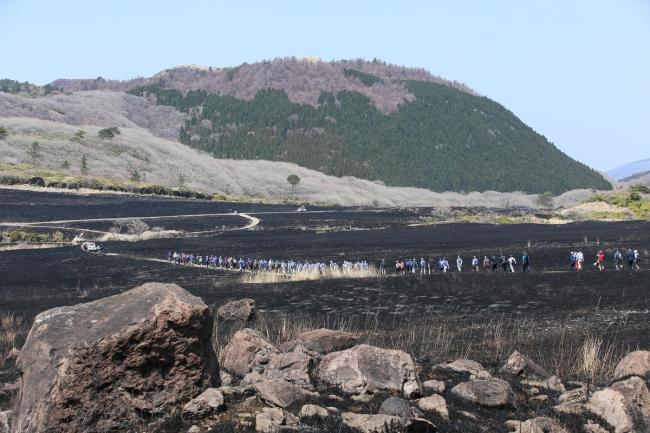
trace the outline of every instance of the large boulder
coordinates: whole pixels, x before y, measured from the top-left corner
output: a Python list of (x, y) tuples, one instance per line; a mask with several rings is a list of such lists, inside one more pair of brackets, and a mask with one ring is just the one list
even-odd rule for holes
[(221, 351), (219, 355), (222, 362), (222, 368), (231, 374), (242, 377), (253, 370), (267, 364), (270, 360), (270, 355), (279, 353), (278, 349), (271, 343), (260, 333), (249, 328), (245, 328), (236, 332), (225, 347)]
[(252, 327), (252, 324), (256, 318), (256, 302), (252, 299), (247, 298), (239, 300), (233, 301), (220, 306), (215, 305), (212, 310), (212, 314), (214, 318), (214, 325), (212, 338), (215, 349), (220, 347), (228, 341), (236, 331), (240, 330), (247, 327)]
[(585, 407), (593, 413), (603, 419), (613, 427), (616, 433), (644, 433), (650, 431), (650, 393), (645, 382), (640, 378), (634, 376), (626, 380), (615, 383), (608, 388), (595, 392)]
[(451, 390), (452, 395), (459, 399), (480, 405), (486, 407), (505, 407), (513, 402), (514, 393), (509, 383), (500, 379), (492, 378), (490, 379), (469, 381), (460, 383)]
[(283, 379), (276, 379), (257, 383), (254, 386), (258, 398), (270, 405), (283, 408), (287, 408), (293, 405), (318, 396), (318, 394), (303, 389)]
[(324, 328), (304, 332), (298, 335), (294, 340), (282, 344), (280, 348), (284, 351), (299, 350), (307, 349), (307, 351), (315, 352), (324, 355), (332, 352), (344, 350), (352, 347), (357, 344), (359, 339), (358, 335), (349, 332), (339, 331)]
[(219, 321), (237, 320), (244, 321), (249, 321), (255, 318), (256, 312), (256, 305), (255, 300), (247, 298), (229, 302), (216, 308), (216, 314), (215, 318)]
[(52, 309), (37, 315), (17, 362), (21, 377), (12, 430), (16, 432), (42, 432), (131, 431), (134, 424), (141, 424), (144, 416), (155, 422), (156, 417), (189, 400), (207, 387), (218, 384), (218, 364), (210, 343), (211, 318), (209, 309), (201, 300), (174, 284), (148, 283), (117, 295), (88, 303)]
[(11, 422), (11, 418), (12, 414), (10, 410), (6, 410), (8, 411), (4, 411), (0, 412), (0, 433), (8, 433), (10, 432)]
[(380, 390), (392, 392), (402, 392), (410, 397), (418, 387), (415, 366), (410, 356), (403, 351), (386, 349), (368, 345), (359, 345), (347, 350), (331, 353), (323, 357), (316, 371), (316, 376), (321, 382), (335, 386), (347, 393), (356, 394)]
[(615, 369), (614, 374), (614, 379), (621, 379), (630, 376), (650, 377), (650, 351), (641, 350), (631, 352), (620, 361)]

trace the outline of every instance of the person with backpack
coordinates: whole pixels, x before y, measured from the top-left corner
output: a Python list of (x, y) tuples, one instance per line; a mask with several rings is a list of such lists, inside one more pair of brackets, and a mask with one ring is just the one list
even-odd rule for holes
[(605, 263), (604, 265), (605, 259), (605, 255), (603, 250), (599, 250), (598, 255), (597, 253), (596, 261), (594, 264), (595, 267), (599, 272), (603, 272), (605, 269)]
[(491, 267), (492, 267), (492, 263), (490, 259), (487, 255), (485, 255), (483, 261), (483, 267), (486, 272), (489, 272)]
[(515, 273), (515, 265), (517, 264), (516, 260), (513, 255), (510, 255), (508, 259), (507, 260), (509, 267), (511, 273)]
[(473, 272), (479, 272), (479, 263), (480, 265), (479, 259), (475, 256), (473, 256), (472, 263), (472, 268)]
[(529, 257), (527, 253), (528, 252), (523, 252), (521, 259), (522, 271), (524, 273), (528, 271), (529, 263)]
[(631, 270), (633, 270), (635, 265), (635, 259), (634, 250), (630, 249), (628, 249), (628, 253), (627, 257), (630, 271)]
[(506, 256), (502, 254), (499, 259), (499, 262), (501, 266), (504, 273), (507, 273), (508, 261), (506, 258)]
[(463, 260), (460, 255), (458, 255), (456, 261), (457, 268), (458, 272), (462, 272)]
[(623, 257), (619, 249), (616, 249), (613, 254), (613, 258), (615, 266), (615, 268), (617, 271), (622, 269), (624, 265), (623, 264)]
[(635, 270), (640, 270), (639, 264), (640, 260), (640, 255), (638, 251), (638, 250), (635, 249), (634, 252), (634, 264)]

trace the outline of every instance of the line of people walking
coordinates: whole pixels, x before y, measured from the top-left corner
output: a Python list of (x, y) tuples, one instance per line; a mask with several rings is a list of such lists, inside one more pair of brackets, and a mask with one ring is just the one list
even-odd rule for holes
[[(621, 270), (625, 268), (625, 261), (627, 261), (629, 271), (630, 270), (639, 270), (640, 268), (639, 264), (641, 259), (640, 255), (637, 249), (627, 248), (629, 249), (621, 251), (619, 248), (612, 250), (612, 262), (613, 260), (615, 270)], [(570, 269), (573, 271), (582, 271), (584, 268), (585, 257), (582, 251), (571, 251), (569, 260), (570, 264)], [(606, 270), (606, 255), (604, 250), (599, 250), (596, 256), (593, 266), (597, 271), (602, 272)]]
[[(519, 261), (512, 255), (502, 255), (484, 256), (481, 260), (477, 256), (473, 256), (470, 262), (472, 272), (480, 272), (482, 267), (483, 271), (492, 272), (515, 273), (519, 268), (523, 272), (528, 272), (530, 268), (530, 258), (527, 252), (523, 252)], [(397, 274), (429, 274), (437, 272), (442, 273), (452, 272), (452, 266), (447, 258), (443, 256), (436, 259), (432, 257), (426, 260), (423, 257), (418, 260), (414, 258), (396, 259), (394, 269)], [(463, 272), (464, 268), (465, 262), (461, 255), (458, 255), (452, 263), (456, 272)], [(382, 275), (386, 275), (386, 264), (385, 259), (381, 259), (379, 266), (379, 270)]]

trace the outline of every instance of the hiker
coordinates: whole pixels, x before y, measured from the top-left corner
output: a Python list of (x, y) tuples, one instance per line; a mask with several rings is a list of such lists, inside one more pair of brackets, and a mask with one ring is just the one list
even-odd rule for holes
[(492, 270), (495, 274), (498, 270), (499, 264), (499, 260), (494, 254), (491, 259), (492, 266)]
[[(386, 271), (385, 266), (386, 266), (385, 261), (386, 260), (382, 259), (379, 266), (381, 276), (382, 275), (386, 275)], [(330, 270), (332, 267), (332, 263), (330, 260)]]
[(583, 270), (584, 258), (584, 254), (582, 251), (578, 251), (580, 252), (577, 252), (577, 266), (579, 271), (581, 271)]
[(473, 272), (479, 272), (480, 268), (479, 267), (479, 259), (475, 256), (473, 256), (472, 261), (472, 268)]
[(594, 266), (598, 271), (603, 272), (605, 269), (604, 260), (605, 262), (605, 255), (603, 251), (604, 250), (599, 250), (598, 255), (597, 253), (596, 261), (594, 264)]
[(422, 275), (426, 274), (426, 261), (421, 256), (420, 263), (420, 274)]
[(640, 259), (640, 255), (638, 251), (638, 250), (635, 249), (633, 253), (634, 253), (634, 267), (637, 271), (638, 270), (640, 269), (639, 265)]
[(505, 255), (502, 254), (499, 258), (499, 262), (501, 266), (504, 273), (507, 273), (507, 270), (508, 262), (505, 256)]
[(529, 257), (527, 253), (528, 252), (523, 252), (521, 259), (522, 271), (524, 273), (528, 271), (529, 263)]
[(487, 272), (489, 272), (492, 265), (490, 259), (487, 255), (485, 255), (483, 261), (483, 269)]
[(623, 258), (622, 254), (619, 249), (616, 249), (613, 254), (613, 259), (615, 266), (615, 268), (617, 271), (622, 269), (624, 267), (623, 262)]
[(513, 255), (510, 255), (508, 259), (507, 260), (509, 267), (511, 273), (515, 273), (515, 266), (517, 262)]
[(630, 249), (628, 249), (628, 253), (627, 257), (630, 271), (631, 270), (633, 270), (635, 266), (635, 257), (634, 250)]
[(571, 251), (570, 254), (570, 268), (573, 272), (573, 270), (578, 270), (577, 267), (577, 252)]
[(462, 272), (463, 260), (460, 255), (458, 255), (456, 261), (457, 268), (458, 272)]
[(441, 272), (446, 273), (449, 269), (449, 263), (445, 256), (444, 258), (443, 256), (442, 263), (443, 271)]

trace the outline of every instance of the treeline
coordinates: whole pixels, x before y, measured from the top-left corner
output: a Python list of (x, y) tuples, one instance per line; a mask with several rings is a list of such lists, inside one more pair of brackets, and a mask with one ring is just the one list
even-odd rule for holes
[(21, 82), (9, 79), (0, 79), (0, 92), (23, 95), (24, 96), (45, 96), (55, 92), (55, 88), (52, 85), (48, 84), (44, 86), (40, 86), (27, 82)]
[[(350, 175), (373, 180), (380, 180), (391, 186), (421, 187), (437, 191), (518, 191), (559, 194), (570, 189), (582, 188), (611, 189), (611, 185), (597, 172), (570, 158), (500, 105), (490, 99), (469, 94), (445, 85), (421, 81), (405, 81), (407, 88), (418, 99), (401, 105), (397, 111), (387, 115), (378, 110), (367, 97), (357, 92), (321, 93), (317, 106), (293, 103), (281, 90), (260, 90), (252, 100), (243, 100), (199, 90), (189, 91), (184, 95), (177, 90), (164, 88), (165, 82), (135, 88), (130, 92), (137, 95), (156, 94), (158, 104), (172, 106), (187, 114), (185, 126), (180, 129), (180, 142), (210, 152), (219, 158), (260, 159), (292, 162), (336, 176)], [(372, 78), (354, 75), (365, 81)]]

